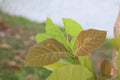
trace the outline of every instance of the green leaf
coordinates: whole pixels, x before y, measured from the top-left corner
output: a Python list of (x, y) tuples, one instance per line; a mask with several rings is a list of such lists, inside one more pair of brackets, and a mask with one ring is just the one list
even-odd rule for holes
[(64, 18), (63, 21), (66, 33), (73, 37), (78, 35), (82, 30), (82, 28), (80, 24), (73, 20), (69, 18)]
[(74, 58), (68, 57), (67, 59), (63, 59), (67, 62), (69, 63), (67, 64), (76, 64), (76, 62), (72, 59)]
[(36, 42), (40, 42), (45, 40), (49, 38), (52, 38), (52, 35), (45, 33), (39, 33), (41, 34), (37, 34), (35, 38), (36, 40)]
[(77, 56), (84, 56), (89, 54), (91, 50), (95, 49), (102, 45), (102, 44), (106, 38), (106, 31), (91, 29), (83, 31), (78, 35), (78, 36), (75, 42), (76, 48), (75, 52)]
[(85, 66), (88, 70), (94, 73), (94, 71), (92, 63), (88, 56), (79, 56), (79, 58), (81, 65)]
[(77, 37), (76, 36), (72, 38), (70, 42), (72, 51), (75, 53), (76, 45), (75, 46), (75, 41)]
[(62, 30), (61, 32), (60, 29), (54, 24), (50, 18), (47, 18), (46, 27), (45, 26), (46, 32), (46, 33), (59, 36), (62, 37), (64, 37), (63, 32), (62, 34)]
[(56, 62), (60, 60), (68, 57), (70, 53), (63, 45), (54, 39), (50, 38), (51, 39), (48, 39), (39, 43), (38, 43), (31, 48), (29, 49), (28, 54), (26, 58), (26, 65), (31, 66), (43, 66), (51, 64)]
[(80, 24), (73, 20), (69, 18), (63, 18), (64, 27), (67, 34), (71, 36), (72, 36), (72, 40), (70, 41), (70, 45), (73, 52), (74, 52), (75, 45), (74, 45), (76, 38), (81, 31), (83, 30)]
[(43, 66), (49, 70), (54, 71), (59, 68), (63, 66), (65, 66), (65, 64), (60, 61), (56, 62), (52, 64), (45, 66)]
[(116, 78), (104, 79), (107, 80), (120, 80), (120, 78), (116, 77)]
[(116, 63), (117, 63), (118, 73), (119, 79), (120, 77), (120, 48), (119, 50), (119, 54), (118, 52)]
[(61, 32), (60, 29), (54, 24), (50, 18), (47, 18), (46, 27), (46, 33), (47, 33), (53, 36), (53, 38), (57, 40), (57, 41), (61, 43), (70, 51), (71, 51), (71, 49), (68, 43), (67, 44), (67, 40), (65, 38), (63, 32), (62, 34), (62, 30)]
[(119, 51), (120, 47), (120, 35), (114, 38), (110, 41), (113, 47), (118, 51)]
[(116, 77), (115, 78), (105, 79), (106, 80), (120, 80), (120, 78)]
[(46, 80), (95, 80), (95, 78), (94, 78), (92, 73), (86, 68), (84, 66), (78, 65), (67, 65), (65, 66), (60, 68), (54, 71)]

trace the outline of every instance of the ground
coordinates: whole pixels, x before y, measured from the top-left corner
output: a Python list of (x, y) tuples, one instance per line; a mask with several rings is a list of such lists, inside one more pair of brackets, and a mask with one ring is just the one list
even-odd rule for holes
[(30, 21), (22, 17), (11, 16), (6, 14), (3, 14), (1, 11), (0, 16), (0, 66), (0, 80), (36, 80), (41, 79), (39, 80), (44, 80), (50, 72), (50, 71), (47, 70), (41, 67), (32, 68), (30, 67), (26, 67), (24, 63), (25, 57), (26, 54), (28, 49), (35, 43), (35, 41), (34, 37), (37, 33), (45, 31), (44, 30), (44, 24), (40, 24), (35, 22)]

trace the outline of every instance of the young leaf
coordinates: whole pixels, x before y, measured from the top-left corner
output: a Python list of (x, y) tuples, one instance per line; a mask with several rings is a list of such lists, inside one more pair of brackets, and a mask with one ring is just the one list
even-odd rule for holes
[(101, 74), (103, 78), (108, 77), (112, 76), (111, 75), (112, 65), (110, 61), (106, 60), (104, 60), (101, 64)]
[(40, 42), (45, 40), (49, 38), (53, 38), (52, 37), (50, 34), (44, 33), (39, 33), (41, 34), (37, 34), (35, 38), (36, 38), (36, 42)]
[(78, 65), (67, 65), (63, 67), (62, 67), (59, 69), (58, 69), (51, 74), (46, 80), (95, 80), (95, 78), (94, 78), (92, 73), (86, 68), (84, 66)]
[(107, 80), (120, 80), (120, 78), (116, 77), (116, 78), (104, 79)]
[(68, 59), (63, 59), (67, 62), (69, 63), (67, 64), (77, 64), (73, 58), (71, 57), (66, 58)]
[(63, 21), (66, 32), (68, 34), (73, 37), (79, 34), (82, 30), (82, 28), (80, 24), (73, 20), (69, 18), (64, 18)]
[(75, 47), (76, 49), (75, 43), (75, 39), (76, 41), (77, 36), (76, 36), (72, 38), (70, 42), (72, 51), (75, 52)]
[(65, 66), (65, 64), (60, 61), (56, 62), (52, 64), (45, 66), (43, 66), (49, 70), (54, 71), (59, 68), (63, 66)]
[(88, 56), (79, 56), (79, 58), (81, 65), (85, 66), (87, 69), (93, 73), (94, 73), (93, 66), (91, 61)]
[(71, 50), (69, 45), (68, 45), (67, 41), (64, 36), (64, 35), (60, 30), (52, 21), (50, 18), (47, 18), (46, 27), (46, 33), (47, 33), (54, 36), (51, 38), (53, 38), (57, 40), (57, 41), (61, 43), (70, 51)]
[(120, 47), (120, 35), (114, 38), (110, 41), (113, 47), (118, 51), (119, 51)]
[(104, 41), (106, 38), (106, 32), (104, 31), (98, 30), (91, 29), (83, 31), (82, 31), (78, 36), (75, 42), (76, 48), (76, 52), (75, 50), (76, 54), (76, 55), (81, 56), (89, 55), (87, 54), (90, 53), (90, 51), (94, 49), (99, 47)]
[(58, 27), (54, 24), (50, 18), (47, 18), (46, 27), (45, 26), (46, 32), (46, 33), (58, 36), (63, 37), (65, 36), (63, 34)]
[(26, 60), (26, 65), (31, 66), (44, 66), (50, 64), (51, 64), (60, 60), (61, 59), (67, 58), (67, 57), (70, 53), (62, 44), (58, 42), (54, 39), (50, 38), (51, 39), (48, 39), (39, 43), (38, 43), (34, 46), (31, 48), (30, 49), (28, 52), (28, 54)]

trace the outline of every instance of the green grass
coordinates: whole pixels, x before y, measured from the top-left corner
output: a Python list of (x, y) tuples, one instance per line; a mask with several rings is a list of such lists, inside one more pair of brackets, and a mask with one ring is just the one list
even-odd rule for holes
[[(9, 31), (0, 30), (0, 32), (3, 32), (5, 35), (4, 37), (0, 37), (0, 45), (5, 44), (9, 45), (11, 48), (8, 49), (4, 47), (0, 47), (0, 80), (45, 80), (46, 77), (48, 76), (51, 72), (47, 70), (42, 67), (26, 67), (24, 63), (24, 59), (22, 59), (22, 57), (25, 58), (25, 56), (26, 55), (29, 48), (34, 44), (35, 44), (35, 39), (34, 38), (35, 35), (38, 33), (44, 32), (44, 25), (41, 24), (36, 22), (34, 22), (20, 16), (17, 17), (17, 16), (10, 16), (10, 15), (0, 12), (0, 20), (2, 20), (2, 22), (4, 26), (8, 26), (9, 29), (10, 29)], [(8, 62), (8, 63), (15, 62), (17, 66), (19, 66), (20, 67), (20, 70), (17, 70), (14, 67), (12, 67), (7, 64), (5, 62)], [(21, 59), (18, 60), (15, 59), (16, 56), (21, 57)], [(19, 36), (19, 38), (16, 38), (15, 35), (18, 35)], [(24, 55), (21, 57), (21, 55)]]
[(36, 27), (36, 26), (40, 28), (38, 29), (44, 29), (44, 25), (41, 24), (30, 20), (21, 16), (12, 16), (2, 12), (0, 12), (0, 18), (7, 26), (14, 27), (26, 27), (24, 28)]

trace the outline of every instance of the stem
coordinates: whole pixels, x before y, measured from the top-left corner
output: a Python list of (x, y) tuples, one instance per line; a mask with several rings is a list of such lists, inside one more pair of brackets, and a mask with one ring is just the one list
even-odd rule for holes
[(66, 34), (67, 43), (70, 47), (69, 39), (68, 35)]
[[(75, 64), (80, 64), (80, 62), (77, 56), (76, 56), (72, 54), (73, 55), (70, 55), (72, 59), (77, 63)], [(67, 40), (67, 44), (70, 46), (69, 39), (68, 35), (66, 34), (65, 33)], [(70, 47), (70, 48), (71, 48), (72, 47)]]
[(73, 56), (72, 59), (78, 64), (80, 64), (79, 58), (77, 56)]

